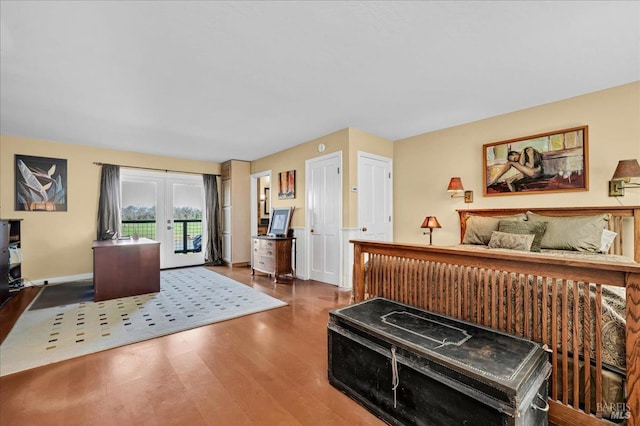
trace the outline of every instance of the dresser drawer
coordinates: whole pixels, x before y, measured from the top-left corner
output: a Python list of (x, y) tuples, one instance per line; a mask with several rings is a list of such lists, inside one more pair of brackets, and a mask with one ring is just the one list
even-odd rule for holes
[(267, 256), (258, 255), (254, 255), (254, 259), (253, 268), (266, 272), (273, 273), (275, 269), (275, 262), (273, 257)]
[(271, 256), (275, 255), (276, 243), (273, 241), (262, 239), (254, 239), (254, 248), (253, 246), (254, 253), (262, 255)]

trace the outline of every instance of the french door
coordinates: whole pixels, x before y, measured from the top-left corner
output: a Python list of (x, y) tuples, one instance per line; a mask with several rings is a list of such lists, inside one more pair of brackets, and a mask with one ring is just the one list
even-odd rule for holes
[(135, 236), (153, 239), (160, 242), (160, 265), (162, 269), (198, 265), (203, 264), (207, 229), (204, 219), (204, 196), (202, 176), (126, 169), (121, 169), (122, 237)]

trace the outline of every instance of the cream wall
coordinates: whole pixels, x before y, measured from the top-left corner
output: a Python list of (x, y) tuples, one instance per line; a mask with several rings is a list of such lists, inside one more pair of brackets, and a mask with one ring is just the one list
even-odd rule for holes
[[(340, 151), (342, 152), (343, 197), (343, 227), (357, 227), (357, 194), (350, 191), (351, 187), (357, 186), (357, 154), (359, 150), (393, 159), (393, 146), (392, 142), (378, 136), (353, 128), (346, 128), (330, 134), (301, 144), (281, 152), (253, 161), (251, 169), (252, 174), (271, 169), (273, 181), (271, 187), (272, 207), (284, 207), (295, 206), (292, 227), (303, 227), (305, 223), (305, 161)], [(296, 198), (292, 200), (278, 200), (277, 194), (278, 186), (278, 173), (288, 170), (296, 170)], [(320, 153), (317, 146), (321, 143), (325, 145), (325, 151)]]
[[(31, 281), (92, 273), (92, 254), (91, 245), (96, 233), (97, 209), (100, 175), (100, 167), (92, 163), (99, 162), (191, 172), (216, 174), (220, 174), (220, 163), (187, 160), (70, 144), (0, 135), (0, 214), (1, 218), (22, 218), (22, 242), (24, 259), (22, 276)], [(68, 173), (67, 181), (68, 193), (68, 210), (64, 212), (26, 212), (14, 210), (14, 154), (60, 158), (67, 159)]]
[[(419, 227), (425, 216), (435, 214), (443, 228), (434, 230), (434, 244), (446, 245), (459, 243), (458, 218), (455, 209), (502, 207), (590, 206), (605, 205), (640, 205), (640, 189), (628, 189), (624, 198), (608, 197), (608, 183), (620, 159), (640, 158), (640, 82), (629, 84), (491, 118), (401, 140), (394, 142), (394, 240), (401, 242), (426, 243), (427, 238)], [(527, 194), (483, 197), (482, 166), (483, 144), (527, 136), (588, 124), (589, 191), (545, 194)], [(451, 176), (461, 176), (465, 189), (474, 190), (474, 202), (466, 205), (461, 198), (451, 199), (446, 189)]]
[[(310, 141), (309, 141), (269, 156), (251, 162), (251, 175), (271, 169), (272, 175), (271, 192), (272, 208), (295, 206), (291, 227), (305, 227), (305, 161), (314, 158), (339, 151), (343, 151), (343, 167), (347, 166), (344, 162), (344, 152), (347, 152), (349, 133), (347, 128)], [(296, 170), (296, 183), (295, 187), (296, 195), (294, 199), (278, 200), (278, 173), (290, 170)], [(317, 148), (321, 142), (326, 147), (324, 152), (319, 153)], [(343, 212), (348, 211), (343, 206)], [(342, 186), (346, 186), (344, 180)], [(343, 175), (347, 173), (345, 169)]]
[[(305, 181), (306, 161), (323, 156), (338, 152), (342, 153), (342, 229), (340, 235), (340, 252), (342, 260), (339, 268), (341, 277), (339, 285), (343, 287), (351, 287), (351, 277), (352, 248), (349, 243), (350, 238), (359, 238), (357, 202), (357, 194), (350, 189), (358, 185), (357, 166), (357, 152), (362, 151), (393, 159), (393, 142), (380, 137), (354, 128), (346, 128), (322, 137), (306, 142), (286, 150), (252, 162), (251, 173), (255, 174), (268, 170), (272, 172), (271, 194), (273, 207), (282, 207), (295, 206), (292, 224), (297, 239), (296, 246), (296, 273), (298, 277), (308, 278), (306, 233), (300, 231), (306, 224)], [(288, 170), (296, 170), (296, 198), (292, 200), (277, 200), (278, 173)], [(318, 144), (323, 144), (326, 149), (322, 152), (318, 151)]]
[[(640, 205), (640, 189), (630, 189), (624, 198), (610, 198), (607, 194), (607, 184), (619, 159), (640, 158), (640, 81), (630, 84), (405, 139), (393, 143), (384, 139), (356, 129), (347, 128), (252, 162), (251, 173), (272, 170), (274, 182), (271, 186), (273, 207), (296, 206), (292, 227), (303, 227), (305, 223), (305, 161), (340, 150), (343, 154), (343, 227), (350, 228), (357, 227), (357, 195), (349, 190), (357, 184), (357, 150), (394, 159), (394, 234), (396, 241), (424, 243), (427, 238), (419, 227), (425, 215), (436, 215), (444, 228), (435, 230), (434, 239), (435, 244), (454, 244), (458, 242), (458, 219), (455, 210), (460, 208), (615, 205)], [(220, 174), (220, 163), (179, 159), (10, 136), (0, 134), (0, 218), (23, 218), (24, 275), (29, 281), (90, 273), (92, 269), (91, 243), (95, 236), (100, 168), (92, 162), (100, 162), (202, 173)], [(482, 197), (482, 144), (572, 127), (589, 125), (589, 191), (559, 193)], [(14, 154), (62, 158), (68, 159), (68, 212), (14, 212)], [(277, 200), (277, 173), (296, 169), (296, 198), (292, 200)], [(462, 177), (465, 188), (474, 190), (474, 203), (466, 204), (460, 199), (451, 199), (445, 191), (449, 178), (454, 175)], [(321, 142), (327, 147), (323, 153), (318, 153), (317, 147)]]

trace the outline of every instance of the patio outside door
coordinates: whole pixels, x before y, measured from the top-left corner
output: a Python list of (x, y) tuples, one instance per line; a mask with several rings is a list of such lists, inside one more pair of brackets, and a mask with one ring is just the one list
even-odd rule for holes
[(204, 215), (204, 197), (202, 176), (121, 169), (122, 222), (122, 237), (137, 235), (161, 242), (160, 264), (162, 269), (198, 265), (204, 264), (204, 245), (206, 241)]

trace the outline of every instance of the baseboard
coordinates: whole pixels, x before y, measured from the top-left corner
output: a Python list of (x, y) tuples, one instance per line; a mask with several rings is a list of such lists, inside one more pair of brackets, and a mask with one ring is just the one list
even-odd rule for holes
[(246, 267), (250, 266), (250, 261), (240, 262), (233, 263), (224, 261), (223, 264), (228, 267), (235, 268), (242, 267)]
[(45, 285), (45, 280), (49, 284), (56, 284), (75, 281), (86, 280), (93, 278), (93, 273), (85, 273), (87, 274), (82, 274), (66, 276), (49, 278), (45, 278), (38, 280), (25, 280), (25, 287), (35, 285)]

